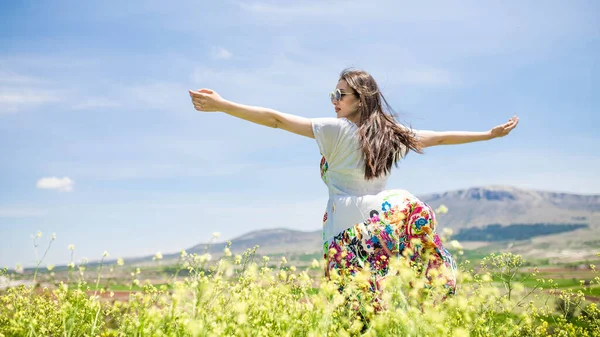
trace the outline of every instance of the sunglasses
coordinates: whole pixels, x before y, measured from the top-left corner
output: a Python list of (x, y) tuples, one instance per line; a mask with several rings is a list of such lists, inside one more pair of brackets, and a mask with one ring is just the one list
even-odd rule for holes
[(329, 93), (331, 102), (338, 101), (340, 101), (344, 95), (351, 95), (354, 93), (343, 92), (339, 89), (334, 90), (336, 91)]

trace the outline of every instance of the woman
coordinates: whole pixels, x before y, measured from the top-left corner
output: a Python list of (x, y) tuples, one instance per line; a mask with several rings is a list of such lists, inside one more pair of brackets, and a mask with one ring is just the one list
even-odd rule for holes
[(230, 115), (255, 123), (284, 130), (315, 139), (322, 155), (321, 164), (321, 176), (329, 190), (329, 199), (323, 222), (324, 257), (326, 261), (326, 276), (333, 270), (349, 274), (368, 267), (379, 279), (386, 275), (390, 258), (402, 255), (421, 266), (430, 282), (439, 281), (447, 287), (450, 293), (454, 292), (457, 283), (454, 274), (456, 266), (450, 254), (443, 248), (439, 237), (435, 234), (436, 220), (432, 209), (407, 191), (397, 189), (385, 190), (386, 181), (394, 164), (411, 150), (421, 154), (423, 148), (436, 145), (459, 144), (487, 140), (507, 135), (518, 123), (518, 118), (514, 117), (504, 124), (493, 128), (487, 132), (439, 132), (410, 129), (397, 122), (391, 114), (392, 110), (383, 96), (372, 76), (361, 70), (346, 69), (341, 74), (335, 90), (330, 96), (338, 118), (318, 118), (310, 119), (265, 108), (244, 105), (225, 100), (212, 90), (204, 89), (189, 92), (195, 109), (199, 111), (222, 111)]

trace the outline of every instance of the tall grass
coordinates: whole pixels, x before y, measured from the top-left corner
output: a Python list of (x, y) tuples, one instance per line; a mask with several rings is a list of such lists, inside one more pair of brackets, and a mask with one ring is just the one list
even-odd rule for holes
[[(329, 281), (321, 278), (323, 263), (315, 260), (310, 267), (300, 269), (289, 265), (285, 259), (275, 262), (266, 257), (259, 261), (255, 248), (234, 256), (228, 246), (219, 260), (213, 261), (209, 254), (183, 254), (173, 273), (164, 276), (161, 287), (140, 281), (140, 268), (131, 273), (130, 289), (141, 287), (141, 291), (132, 291), (126, 301), (114, 300), (106, 286), (100, 282), (100, 274), (91, 284), (86, 281), (85, 269), (71, 264), (71, 270), (79, 269), (79, 278), (42, 288), (22, 285), (10, 288), (0, 294), (0, 336), (350, 336), (595, 336), (600, 329), (600, 311), (596, 304), (589, 302), (584, 291), (560, 288), (556, 282), (540, 278), (535, 269), (523, 273), (525, 262), (520, 256), (507, 253), (486, 256), (477, 267), (466, 261), (461, 262), (457, 294), (447, 296), (443, 286), (429, 283), (403, 258), (391, 261), (389, 275), (382, 283), (382, 292), (371, 292), (372, 275), (366, 270), (350, 278), (334, 274)], [(593, 266), (595, 278), (585, 282), (591, 287), (600, 286), (600, 280)], [(156, 255), (156, 264), (161, 261), (162, 255)], [(183, 269), (186, 277), (178, 276)]]

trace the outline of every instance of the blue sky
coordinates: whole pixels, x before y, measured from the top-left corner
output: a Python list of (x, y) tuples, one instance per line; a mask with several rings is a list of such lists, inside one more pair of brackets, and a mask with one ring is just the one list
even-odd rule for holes
[(43, 265), (69, 262), (68, 244), (76, 245), (75, 258), (99, 259), (106, 249), (112, 258), (174, 252), (208, 240), (216, 230), (226, 240), (256, 229), (282, 227), (304, 230), (319, 230), (328, 192), (319, 177), (319, 152), (314, 140), (248, 123), (223, 114), (196, 112), (186, 90), (209, 87), (228, 99), (247, 104), (265, 106), (308, 117), (336, 116), (328, 98), (341, 70), (352, 65), (371, 72), (403, 121), (418, 129), (485, 131), (517, 114), (521, 124), (507, 137), (486, 142), (426, 149), (426, 155), (411, 154), (391, 176), (387, 187), (408, 189), (417, 195), (478, 186), (501, 184), (530, 189), (590, 194), (600, 194), (598, 134), (600, 33), (597, 17), (600, 7), (597, 1), (510, 1), (482, 2), (336, 1), (93, 1), (3, 1), (0, 5), (0, 259), (0, 266), (33, 265), (36, 261), (30, 237), (41, 230), (43, 246), (54, 232), (57, 238)]

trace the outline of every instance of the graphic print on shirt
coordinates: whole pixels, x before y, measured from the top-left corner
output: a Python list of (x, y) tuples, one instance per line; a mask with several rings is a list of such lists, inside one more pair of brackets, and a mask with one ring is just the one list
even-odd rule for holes
[(323, 155), (320, 164), (320, 171), (321, 177), (324, 182), (326, 182), (326, 177), (325, 175), (328, 169), (328, 164), (324, 156)]

